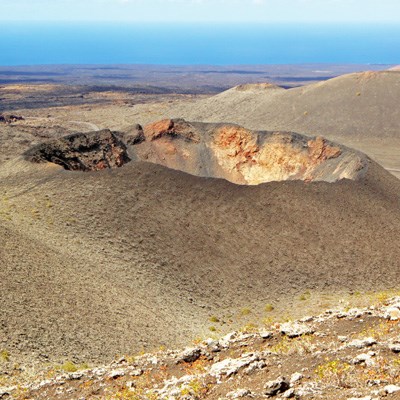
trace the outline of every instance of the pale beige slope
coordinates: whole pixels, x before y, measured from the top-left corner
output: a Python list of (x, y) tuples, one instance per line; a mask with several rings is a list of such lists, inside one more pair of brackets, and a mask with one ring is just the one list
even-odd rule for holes
[(202, 100), (185, 112), (191, 115), (192, 120), (200, 119), (206, 121), (215, 122), (222, 121), (239, 123), (255, 129), (284, 129), (303, 132), (319, 131), (323, 135), (327, 134), (353, 137), (357, 135), (364, 137), (393, 137), (400, 138), (399, 126), (400, 116), (400, 72), (385, 72), (368, 72), (343, 76), (315, 84), (287, 90), (254, 90), (249, 84), (249, 89), (243, 91), (235, 88), (206, 100)]

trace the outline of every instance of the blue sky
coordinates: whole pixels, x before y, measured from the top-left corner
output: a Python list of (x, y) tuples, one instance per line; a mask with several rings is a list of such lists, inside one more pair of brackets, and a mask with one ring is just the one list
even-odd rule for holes
[(0, 0), (0, 20), (4, 21), (8, 20), (89, 21), (130, 21), (153, 22), (206, 22), (221, 21), (230, 22), (234, 21), (247, 22), (340, 22), (391, 22), (400, 23), (400, 0)]

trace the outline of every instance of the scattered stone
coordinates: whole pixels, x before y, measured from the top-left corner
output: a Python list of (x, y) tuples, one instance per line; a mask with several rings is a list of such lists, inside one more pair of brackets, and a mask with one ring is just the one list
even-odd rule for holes
[(301, 373), (297, 372), (292, 374), (290, 380), (290, 384), (293, 384), (299, 381), (303, 378), (303, 375)]
[(343, 343), (348, 341), (348, 337), (346, 336), (338, 336), (338, 340)]
[(125, 375), (125, 371), (121, 369), (117, 370), (113, 370), (108, 374), (109, 378), (116, 379)]
[(106, 369), (104, 368), (96, 368), (92, 370), (93, 375), (100, 377), (105, 375), (106, 373)]
[(360, 318), (364, 313), (363, 311), (357, 308), (352, 308), (347, 312), (347, 316), (353, 318)]
[(68, 379), (71, 380), (79, 380), (84, 376), (83, 372), (73, 372), (68, 375)]
[(287, 390), (282, 394), (282, 396), (280, 397), (285, 398), (291, 398), (295, 397), (295, 392), (294, 388), (292, 388)]
[(351, 347), (361, 349), (372, 346), (373, 345), (377, 343), (377, 342), (374, 338), (370, 337), (362, 339), (357, 339), (353, 340), (349, 343), (348, 343), (347, 347)]
[(395, 353), (400, 353), (400, 341), (394, 341), (396, 342), (389, 343), (388, 348)]
[(246, 397), (253, 397), (252, 392), (248, 389), (237, 389), (239, 390), (232, 391), (226, 394), (226, 397), (229, 398), (234, 399)]
[(269, 331), (261, 331), (260, 333), (260, 337), (263, 339), (268, 339), (272, 337), (273, 335), (273, 333)]
[(0, 399), (7, 396), (7, 397), (11, 395), (12, 391), (13, 391), (18, 387), (14, 386), (12, 387), (0, 387)]
[(127, 381), (125, 385), (126, 387), (130, 389), (134, 389), (136, 386), (135, 382), (133, 381)]
[(396, 307), (387, 307), (385, 310), (385, 318), (390, 319), (388, 320), (395, 321), (400, 320), (400, 309)]
[(360, 364), (364, 363), (368, 366), (372, 366), (374, 363), (374, 361), (372, 359), (373, 356), (375, 356), (375, 352), (370, 351), (370, 352), (357, 355), (352, 361), (353, 364)]
[(259, 355), (251, 353), (249, 354), (245, 354), (240, 358), (236, 359), (228, 358), (222, 361), (216, 363), (211, 366), (210, 371), (210, 375), (219, 378), (224, 375), (228, 377), (232, 375), (237, 373), (239, 370), (248, 366), (255, 361), (259, 361)]
[[(223, 339), (219, 342), (210, 338), (206, 340), (205, 343), (209, 350), (210, 351), (216, 353), (214, 352), (219, 352), (222, 350), (221, 347), (220, 342), (221, 342), (222, 344), (223, 343)], [(226, 347), (225, 348), (229, 346), (229, 344), (223, 344), (222, 345), (222, 347)]]
[(201, 355), (201, 349), (197, 348), (186, 348), (178, 357), (178, 359), (182, 361), (187, 363), (191, 363), (199, 359)]
[(125, 357), (123, 356), (121, 357), (117, 360), (116, 361), (115, 363), (120, 365), (121, 364), (125, 364), (127, 362)]
[(312, 334), (314, 331), (308, 326), (304, 324), (301, 324), (297, 322), (288, 322), (280, 325), (280, 329), (281, 333), (289, 337), (289, 338), (293, 338), (298, 337), (303, 335)]
[(134, 369), (134, 370), (130, 372), (130, 376), (139, 376), (143, 375), (144, 371), (141, 369)]
[(272, 397), (285, 392), (289, 389), (290, 386), (289, 383), (285, 377), (278, 377), (276, 380), (270, 381), (265, 384), (264, 389), (265, 389), (264, 394), (269, 397)]
[(388, 385), (384, 387), (384, 391), (388, 394), (392, 394), (397, 392), (400, 391), (400, 386), (396, 385)]
[(267, 364), (266, 364), (264, 360), (259, 360), (261, 361), (256, 361), (250, 364), (244, 371), (245, 374), (249, 375), (258, 370), (265, 368)]

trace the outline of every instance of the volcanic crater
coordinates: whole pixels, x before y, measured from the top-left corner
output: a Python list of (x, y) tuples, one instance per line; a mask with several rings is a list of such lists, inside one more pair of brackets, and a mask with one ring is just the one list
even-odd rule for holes
[(188, 122), (182, 119), (165, 119), (145, 126), (135, 125), (123, 132), (113, 132), (107, 130), (85, 133), (78, 133), (37, 145), (24, 154), (26, 159), (35, 162), (50, 162), (58, 164), (69, 170), (94, 171), (110, 168), (118, 168), (131, 161), (147, 161), (197, 176), (212, 178), (222, 178), (236, 184), (247, 185), (256, 185), (267, 182), (293, 180), (335, 182), (342, 179), (357, 179), (363, 175), (367, 168), (367, 157), (358, 152), (318, 136), (313, 138), (290, 132), (253, 131), (235, 124), (223, 123), (208, 123)]

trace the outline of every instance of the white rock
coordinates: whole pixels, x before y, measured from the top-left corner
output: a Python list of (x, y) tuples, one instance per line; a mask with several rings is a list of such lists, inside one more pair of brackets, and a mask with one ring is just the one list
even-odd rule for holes
[(68, 375), (68, 379), (71, 380), (78, 380), (80, 379), (85, 375), (81, 372), (73, 372)]
[[(221, 346), (226, 347), (230, 346), (228, 345), (232, 343), (233, 343), (234, 339), (238, 336), (238, 333), (236, 332), (231, 332), (229, 333), (220, 339), (220, 342)], [(215, 341), (211, 339), (212, 342), (216, 342)], [(208, 342), (207, 345), (209, 345)]]
[(129, 374), (131, 376), (139, 376), (143, 375), (144, 371), (141, 369), (136, 369), (132, 370)]
[(400, 391), (400, 386), (396, 385), (388, 385), (384, 387), (385, 392), (389, 394), (392, 394), (396, 392)]
[(18, 387), (14, 386), (12, 387), (0, 387), (0, 398), (4, 396), (6, 396), (10, 395), (12, 391), (13, 391)]
[(273, 336), (272, 332), (268, 331), (261, 331), (260, 333), (260, 337), (263, 339), (267, 339), (272, 337)]
[(295, 390), (292, 388), (284, 392), (281, 396), (283, 398), (291, 398), (295, 396)]
[(299, 381), (303, 378), (303, 375), (301, 373), (297, 372), (292, 374), (290, 380), (290, 384), (293, 384)]
[(237, 373), (239, 370), (248, 366), (252, 363), (259, 360), (259, 355), (250, 353), (251, 354), (245, 354), (240, 358), (235, 359), (229, 358), (222, 361), (216, 363), (211, 366), (210, 371), (210, 375), (215, 376), (213, 377), (219, 378), (224, 375), (228, 377), (232, 375)]
[(297, 322), (289, 322), (281, 324), (280, 329), (281, 332), (290, 338), (292, 338), (308, 334), (312, 334), (313, 330), (308, 326), (304, 324), (301, 324)]
[(400, 353), (400, 341), (396, 341), (392, 343), (390, 343), (388, 344), (388, 348), (392, 351), (396, 353)]
[(186, 348), (183, 352), (178, 355), (178, 359), (188, 363), (191, 363), (197, 360), (201, 355), (201, 349), (199, 348)]
[(388, 320), (395, 321), (400, 320), (400, 309), (396, 307), (386, 307), (384, 313), (385, 318), (390, 319)]
[(371, 366), (375, 364), (373, 360), (371, 358), (376, 354), (373, 352), (367, 352), (369, 353), (365, 353), (357, 355), (352, 361), (353, 364), (360, 364), (364, 363), (368, 366)]
[(357, 318), (363, 315), (363, 311), (357, 308), (353, 308), (351, 309), (347, 312), (348, 317), (349, 316), (352, 317)]
[(92, 370), (92, 373), (97, 376), (100, 377), (105, 375), (106, 371), (106, 369), (104, 368), (96, 368)]
[(223, 348), (227, 348), (231, 342), (224, 342), (224, 340), (222, 338), (220, 341), (216, 340), (214, 340), (210, 338), (211, 339), (208, 339), (204, 342), (211, 352), (219, 352), (221, 349), (221, 345)]
[(348, 343), (347, 347), (351, 347), (360, 349), (368, 347), (373, 345), (377, 343), (377, 342), (374, 338), (370, 337), (362, 339), (357, 339), (353, 340), (349, 343)]
[(232, 391), (226, 394), (226, 397), (233, 399), (235, 399), (245, 397), (253, 397), (252, 394), (252, 392), (248, 389), (237, 389), (239, 390)]
[(133, 381), (127, 381), (125, 385), (126, 387), (130, 389), (134, 389), (136, 386), (135, 382)]
[(164, 382), (164, 387), (161, 389), (153, 391), (158, 394), (157, 398), (164, 399), (172, 399), (180, 396), (182, 389), (188, 388), (189, 383), (194, 379), (200, 379), (204, 377), (204, 374), (200, 374), (195, 377), (192, 375), (186, 375), (179, 378), (174, 377)]
[(125, 375), (125, 371), (121, 369), (117, 370), (112, 370), (109, 374), (108, 376), (113, 379), (116, 379)]
[(343, 343), (348, 341), (348, 338), (345, 336), (338, 336), (338, 340)]
[(276, 379), (272, 381), (268, 381), (264, 386), (264, 394), (268, 397), (272, 397), (277, 395), (278, 394), (284, 393), (290, 389), (290, 387), (289, 383), (285, 377), (281, 376)]
[(371, 396), (366, 396), (361, 398), (359, 397), (355, 397), (349, 398), (346, 400), (373, 400)]
[(244, 369), (244, 373), (248, 375), (258, 370), (263, 369), (267, 365), (264, 360), (259, 360), (261, 361), (256, 361), (252, 363), (246, 368)]

